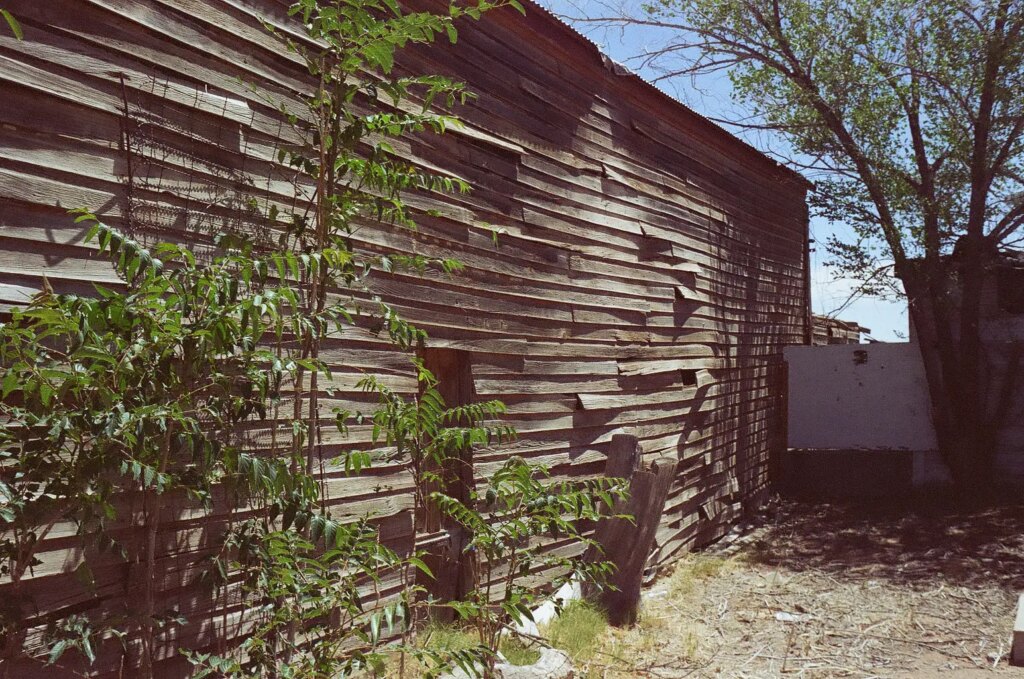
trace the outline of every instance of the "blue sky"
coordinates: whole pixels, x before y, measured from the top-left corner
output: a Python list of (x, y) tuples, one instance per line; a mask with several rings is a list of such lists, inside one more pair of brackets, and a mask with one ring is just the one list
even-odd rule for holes
[[(642, 65), (636, 57), (664, 42), (669, 31), (652, 27), (604, 28), (568, 20), (580, 31), (601, 47), (606, 54), (629, 67), (649, 81), (656, 80), (661, 73)], [(811, 223), (812, 236), (817, 242), (816, 251), (812, 252), (812, 305), (816, 313), (832, 313), (846, 302), (854, 285), (851, 281), (835, 279), (825, 264), (824, 242), (833, 233), (843, 237), (848, 227), (816, 218)], [(726, 76), (704, 77), (694, 83), (688, 78), (660, 81), (657, 86), (701, 114), (712, 117), (728, 118), (738, 110), (730, 96), (730, 86)], [(855, 322), (871, 329), (871, 337), (881, 341), (903, 341), (907, 331), (907, 314), (905, 304), (861, 297), (848, 305), (837, 317)], [(608, 15), (606, 0), (540, 0), (541, 4), (562, 17)], [(730, 130), (763, 151), (782, 146), (780, 141), (762, 133), (742, 133)]]

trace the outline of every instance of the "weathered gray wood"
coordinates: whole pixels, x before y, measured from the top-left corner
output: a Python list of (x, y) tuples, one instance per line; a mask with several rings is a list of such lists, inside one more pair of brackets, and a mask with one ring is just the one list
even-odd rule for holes
[[(408, 194), (419, 221), (418, 231), (366, 223), (352, 238), (356, 250), (459, 258), (467, 267), (462, 275), (372, 275), (373, 292), (430, 334), (430, 348), (466, 351), (478, 397), (505, 399), (518, 441), (477, 458), (466, 481), (477, 482), (513, 453), (550, 466), (556, 481), (600, 475), (622, 445), (620, 426), (637, 436), (626, 469), (661, 455), (679, 464), (649, 551), (659, 564), (725, 530), (741, 501), (765, 491), (768, 454), (781, 444), (780, 347), (802, 341), (806, 329), (805, 182), (634, 77), (610, 74), (592, 46), (541, 8), (527, 2), (527, 17), (505, 10), (463, 27), (457, 45), (410, 51), (397, 66), (404, 72), (439, 72), (461, 79), (480, 97), (458, 111), (468, 124), (442, 137), (423, 135), (395, 142), (396, 153), (411, 163), (464, 177), (475, 186), (469, 195)], [(250, 85), (293, 108), (310, 76), (259, 24), (260, 17), (303, 39), (279, 0), (3, 0), (27, 29), (24, 42), (0, 32), (4, 105), (0, 107), (0, 309), (26, 303), (45, 275), (57, 290), (89, 295), (92, 282), (118, 283), (64, 210), (87, 206), (115, 226), (125, 225), (122, 73), (132, 116), (146, 121), (145, 134), (132, 143), (139, 235), (146, 241), (177, 238), (208, 251), (212, 229), (257, 227), (239, 208), (250, 199), (288, 211), (291, 192), (275, 161), (277, 149), (291, 140), (289, 128)], [(248, 629), (237, 591), (215, 600), (194, 584), (227, 516), (182, 511), (161, 535), (161, 600), (190, 620), (160, 652), (164, 677), (185, 674), (177, 647), (211, 650)], [(46, 615), (65, 609), (103, 617), (123, 614), (127, 600), (121, 564), (73, 549), (67, 530), (49, 536), (30, 586), (39, 593), (39, 611), (25, 617), (30, 639), (40, 640)], [(406, 359), (362, 321), (325, 345), (323, 356), (337, 372), (323, 406), (367, 410), (373, 399), (353, 387), (362, 372), (378, 372), (400, 393), (414, 396), (417, 384)], [(352, 478), (328, 467), (326, 487), (336, 516), (376, 515), (383, 542), (405, 550), (411, 539), (411, 479), (394, 464)], [(355, 426), (346, 437), (325, 431), (325, 455), (371, 445), (371, 427)], [(288, 427), (265, 424), (251, 433), (254, 452), (288, 441)], [(113, 677), (122, 658), (105, 647), (95, 667), (61, 668)], [(93, 592), (80, 586), (70, 571), (85, 558), (101, 582)], [(554, 539), (549, 549), (569, 556), (578, 547)], [(30, 678), (48, 673), (33, 664), (13, 673)], [(446, 540), (439, 524), (424, 543)], [(412, 9), (441, 6), (414, 0)], [(355, 297), (374, 309), (369, 294)], [(553, 574), (538, 573), (537, 587)]]
[(626, 477), (622, 472), (629, 471), (629, 497), (612, 509), (612, 514), (628, 516), (632, 518), (609, 517), (600, 521), (593, 537), (603, 550), (602, 558), (615, 567), (605, 587), (599, 594), (598, 601), (607, 614), (610, 623), (617, 626), (633, 624), (637, 616), (644, 570), (655, 545), (655, 541), (669, 489), (675, 477), (676, 461), (671, 458), (659, 458), (648, 468), (636, 468), (635, 464), (639, 462), (639, 440), (634, 436), (620, 435), (613, 438), (614, 459), (609, 453), (608, 468), (609, 475)]

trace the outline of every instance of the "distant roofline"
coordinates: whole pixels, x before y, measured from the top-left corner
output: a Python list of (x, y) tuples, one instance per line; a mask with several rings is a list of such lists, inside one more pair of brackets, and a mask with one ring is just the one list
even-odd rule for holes
[(815, 324), (821, 323), (823, 325), (840, 325), (852, 331), (855, 330), (866, 334), (870, 334), (871, 330), (861, 325), (856, 321), (844, 320), (828, 315), (816, 313), (812, 314)]

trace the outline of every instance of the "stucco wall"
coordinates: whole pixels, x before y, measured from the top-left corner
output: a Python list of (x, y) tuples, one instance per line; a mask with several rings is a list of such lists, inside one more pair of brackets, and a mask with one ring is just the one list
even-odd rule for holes
[[(909, 456), (911, 473), (907, 482), (917, 486), (949, 480), (948, 471), (941, 461), (931, 420), (924, 370), (916, 343), (878, 343), (874, 344), (787, 347), (784, 353), (789, 375), (788, 446), (791, 452), (783, 462), (800, 468), (794, 482), (832, 484), (857, 483), (852, 475), (859, 475), (861, 482), (875, 485), (878, 474), (861, 469), (871, 458), (863, 456), (863, 451), (874, 451), (880, 454)], [(1024, 479), (1024, 383), (1019, 379), (1009, 412), (999, 434), (996, 464), (1004, 479)], [(1006, 373), (1011, 348), (989, 325), (987, 351), (993, 374), (1002, 376)], [(885, 468), (899, 461), (878, 459), (877, 465)], [(823, 478), (831, 474), (835, 479)]]
[(784, 352), (789, 371), (789, 447), (811, 449), (853, 449), (930, 450), (937, 447), (929, 412), (925, 374), (916, 345), (908, 343), (878, 343), (874, 344), (787, 347)]

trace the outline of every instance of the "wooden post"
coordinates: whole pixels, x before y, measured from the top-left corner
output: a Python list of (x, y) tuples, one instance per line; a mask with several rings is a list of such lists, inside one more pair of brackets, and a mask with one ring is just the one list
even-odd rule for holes
[(613, 435), (606, 462), (605, 476), (609, 478), (631, 478), (634, 472), (638, 470), (641, 462), (642, 451), (637, 437), (631, 434), (621, 433)]
[(614, 518), (601, 519), (595, 531), (595, 541), (603, 548), (603, 559), (612, 563), (616, 567), (608, 580), (608, 585), (598, 595), (598, 602), (606, 612), (610, 623), (617, 626), (634, 624), (637, 617), (644, 568), (654, 546), (657, 531), (669, 489), (675, 477), (677, 462), (674, 458), (660, 458), (647, 469), (640, 468), (641, 454), (638, 440), (634, 435), (614, 435), (606, 469), (609, 477), (629, 477), (629, 497), (615, 506), (612, 513), (632, 516), (633, 520)]

